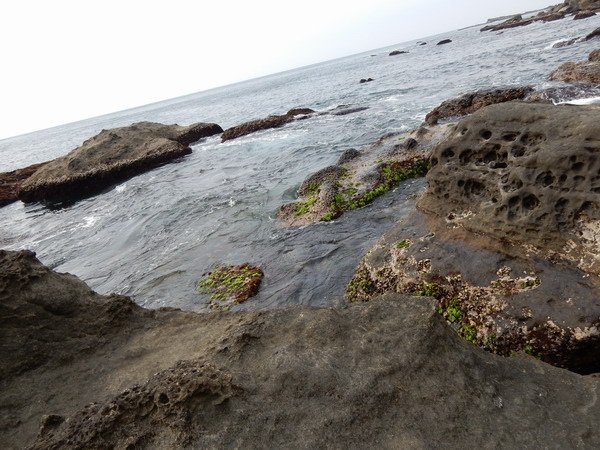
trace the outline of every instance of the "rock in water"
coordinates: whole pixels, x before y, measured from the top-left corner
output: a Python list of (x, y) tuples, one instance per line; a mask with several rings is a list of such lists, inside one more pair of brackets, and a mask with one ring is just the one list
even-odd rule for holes
[(533, 91), (533, 87), (527, 87), (502, 88), (481, 90), (465, 94), (459, 97), (445, 101), (429, 113), (426, 117), (425, 121), (430, 125), (437, 124), (440, 119), (463, 116), (474, 112), (485, 106), (524, 98)]
[(596, 15), (596, 13), (592, 11), (584, 11), (579, 13), (578, 13), (574, 16), (574, 20), (580, 20), (588, 18)]
[(439, 46), (439, 45), (443, 45), (451, 43), (453, 41), (450, 39), (445, 39), (440, 41), (436, 44)]
[(600, 63), (600, 49), (597, 49), (590, 53), (588, 59), (591, 63), (592, 62)]
[(390, 51), (389, 56), (394, 56), (402, 54), (406, 54), (410, 52), (407, 51), (395, 50), (391, 52)]
[(35, 164), (22, 169), (4, 173), (0, 173), (0, 207), (5, 206), (18, 200), (18, 192), (21, 185), (39, 169), (47, 163), (38, 163), (40, 164)]
[(189, 145), (205, 137), (223, 132), (217, 124), (199, 123), (188, 126), (169, 125), (147, 122), (141, 122), (125, 127), (105, 130), (84, 142), (81, 146), (67, 154), (48, 163), (38, 170), (21, 185), (18, 194), (19, 199), (25, 202), (44, 201), (64, 201), (77, 200), (100, 192), (105, 188), (179, 157), (191, 153)]
[(314, 113), (314, 110), (307, 108), (295, 108), (282, 115), (275, 115), (264, 118), (246, 122), (240, 125), (229, 128), (224, 131), (222, 135), (222, 142), (240, 137), (263, 130), (277, 128), (281, 127), (286, 124), (295, 120), (296, 116), (305, 116)]

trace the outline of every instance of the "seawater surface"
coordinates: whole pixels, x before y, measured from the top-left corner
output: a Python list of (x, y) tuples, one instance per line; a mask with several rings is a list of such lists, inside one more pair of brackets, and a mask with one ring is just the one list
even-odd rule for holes
[[(325, 111), (340, 105), (368, 106), (367, 110), (345, 116), (321, 115), (224, 143), (215, 137), (194, 145), (192, 155), (134, 178), (103, 193), (60, 210), (50, 210), (38, 204), (26, 205), (19, 203), (0, 209), (0, 248), (33, 250), (51, 268), (77, 275), (100, 293), (116, 292), (132, 296), (140, 304), (149, 307), (170, 306), (202, 311), (207, 299), (194, 291), (197, 278), (215, 264), (250, 262), (264, 267), (266, 275), (260, 293), (238, 308), (258, 308), (289, 304), (331, 305), (337, 301), (362, 255), (384, 231), (407, 214), (426, 182), (412, 179), (367, 207), (344, 215), (339, 221), (283, 230), (275, 220), (279, 205), (293, 199), (295, 190), (307, 175), (330, 164), (348, 147), (358, 148), (391, 131), (408, 130), (420, 124), (426, 113), (445, 99), (479, 88), (526, 84), (543, 85), (549, 73), (566, 60), (584, 60), (597, 43), (587, 42), (552, 50), (552, 42), (583, 35), (600, 26), (600, 16), (580, 21), (564, 20), (507, 30), (500, 34), (479, 32), (477, 27), (427, 38), (428, 45), (420, 46), (414, 41), (241, 83), (0, 141), (0, 172), (61, 156), (103, 129), (143, 120), (184, 124), (201, 121), (220, 123), (224, 128), (300, 106)], [(411, 52), (390, 58), (387, 54), (396, 48)], [(435, 46), (443, 38), (453, 39), (451, 45)], [(372, 83), (358, 84), (360, 78), (374, 77)]]

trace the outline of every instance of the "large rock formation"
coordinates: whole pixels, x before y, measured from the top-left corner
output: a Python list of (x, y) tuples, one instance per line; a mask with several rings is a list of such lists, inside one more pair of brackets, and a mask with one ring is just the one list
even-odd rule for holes
[(569, 12), (586, 11), (595, 10), (600, 9), (600, 0), (565, 0), (564, 4), (568, 9)]
[(493, 104), (522, 99), (533, 91), (532, 87), (527, 86), (525, 87), (497, 88), (481, 90), (465, 94), (456, 98), (444, 101), (444, 102), (427, 114), (425, 121), (430, 125), (436, 125), (440, 119), (458, 117), (471, 114), (483, 107)]
[(506, 355), (522, 350), (535, 355), (550, 363), (584, 373), (600, 371), (600, 243), (598, 239), (600, 228), (600, 107), (541, 104), (511, 102), (489, 106), (460, 121), (433, 151), (427, 189), (418, 204), (429, 216), (425, 218), (417, 214), (385, 235), (363, 259), (347, 291), (351, 300), (365, 300), (388, 291), (434, 296), (438, 299), (440, 310), (465, 338), (491, 351)]
[[(55, 274), (39, 264), (30, 252), (1, 252), (0, 301), (2, 312), (0, 359), (4, 365), (0, 393), (0, 443), (3, 448), (198, 448), (215, 447), (272, 448), (369, 447), (374, 445), (388, 448), (485, 447), (597, 447), (600, 443), (600, 404), (594, 400), (600, 381), (551, 367), (525, 355), (505, 359), (485, 352), (458, 337), (437, 312), (431, 299), (390, 295), (370, 303), (332, 309), (294, 307), (258, 312), (194, 314), (173, 310), (144, 311), (122, 297), (99, 297), (72, 276)], [(46, 359), (26, 368), (18, 362), (40, 346), (45, 349)]]
[(284, 125), (296, 119), (296, 116), (305, 116), (314, 113), (314, 110), (307, 108), (295, 108), (282, 115), (273, 115), (266, 118), (250, 121), (227, 129), (223, 132), (222, 137), (223, 142), (263, 130), (282, 127)]
[(18, 192), (22, 184), (46, 163), (38, 163), (18, 170), (2, 173), (0, 173), (0, 207), (2, 207), (12, 203), (18, 200)]
[(191, 152), (189, 145), (205, 137), (223, 132), (221, 127), (215, 124), (199, 123), (188, 126), (169, 125), (147, 122), (141, 122), (125, 127), (105, 130), (85, 142), (79, 147), (64, 156), (49, 162), (40, 168), (21, 185), (18, 194), (23, 202), (76, 200), (99, 192), (107, 187)]

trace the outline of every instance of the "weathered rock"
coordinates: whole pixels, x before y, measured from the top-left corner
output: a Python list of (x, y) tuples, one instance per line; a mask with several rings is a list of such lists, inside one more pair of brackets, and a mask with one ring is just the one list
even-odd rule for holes
[(5, 173), (0, 173), (0, 207), (10, 204), (18, 200), (18, 192), (21, 185), (32, 175), (47, 163), (37, 163), (39, 164), (34, 164), (25, 168)]
[(576, 14), (575, 15), (573, 19), (574, 20), (580, 20), (588, 18), (596, 15), (596, 13), (592, 11), (583, 11)]
[(568, 62), (563, 64), (550, 75), (550, 80), (571, 83), (577, 82), (600, 83), (600, 64), (596, 62), (587, 61), (585, 62)]
[(559, 20), (563, 19), (567, 15), (564, 13), (558, 12), (554, 12), (552, 13), (545, 13), (538, 16), (537, 19), (539, 21), (547, 22)]
[(600, 260), (598, 255), (595, 229), (600, 226), (600, 179), (597, 175), (600, 165), (600, 106), (587, 106), (553, 105), (513, 102), (488, 106), (458, 123), (452, 137), (438, 145), (432, 154), (432, 169), (428, 177), (429, 189), (420, 203), (421, 207), (443, 217), (453, 216), (456, 224), (474, 232), (501, 239), (528, 244), (547, 254), (558, 255), (590, 273), (600, 273)]
[(443, 45), (451, 43), (453, 41), (450, 39), (445, 39), (440, 41), (435, 45)]
[(11, 252), (0, 250), (0, 380), (6, 380), (44, 365), (54, 366), (70, 360), (87, 349), (101, 347), (109, 336), (122, 331), (125, 324), (132, 326), (136, 317), (142, 316), (142, 310), (128, 298), (115, 295), (106, 297), (96, 294), (83, 282), (71, 275), (55, 273), (40, 263), (31, 251)]
[(365, 79), (361, 79), (359, 83), (361, 84), (374, 81), (372, 78), (369, 78)]
[[(600, 381), (554, 368), (525, 355), (505, 359), (485, 352), (459, 338), (436, 311), (432, 299), (390, 295), (369, 303), (334, 309), (291, 307), (259, 312), (193, 314), (171, 310), (145, 311), (138, 324), (106, 336), (102, 347), (91, 346), (54, 366), (47, 364), (12, 380), (3, 379), (0, 401), (3, 407), (0, 419), (0, 443), (5, 448), (204, 448), (211, 447), (276, 448), (287, 447), (320, 448), (332, 442), (344, 448), (381, 446), (397, 448), (480, 447), (597, 447), (600, 443), (598, 427), (600, 405), (592, 400)], [(56, 282), (44, 287), (46, 278), (16, 281), (12, 302), (49, 305), (48, 298), (61, 297), (62, 280), (71, 286), (73, 277), (56, 274)], [(29, 311), (12, 308), (13, 337), (22, 329), (34, 329), (50, 345), (69, 353), (73, 340), (62, 338), (62, 316), (58, 322), (47, 321), (41, 328)], [(70, 314), (67, 320), (110, 324), (111, 308), (86, 314), (86, 300)], [(6, 352), (4, 338), (0, 343), (4, 360), (14, 356)], [(19, 355), (31, 349), (24, 343)]]
[(569, 12), (586, 11), (600, 9), (600, 0), (565, 0), (564, 4), (568, 9)]
[(360, 151), (353, 148), (346, 150), (340, 156), (338, 160), (337, 165), (342, 165), (349, 162), (354, 159), (360, 156), (361, 155)]
[(588, 59), (591, 63), (592, 62), (600, 63), (600, 49), (599, 49), (592, 51), (589, 55)]
[(587, 35), (584, 40), (588, 41), (592, 39), (594, 39), (600, 37), (600, 27)]
[(406, 54), (410, 52), (407, 51), (395, 50), (391, 52), (390, 51), (389, 56), (394, 56), (402, 54)]
[(268, 129), (278, 128), (296, 119), (296, 116), (304, 116), (315, 112), (313, 109), (307, 108), (297, 108), (289, 110), (286, 114), (280, 115), (275, 115), (265, 118), (251, 121), (229, 128), (222, 133), (222, 142), (229, 140), (238, 138), (249, 134)]
[(320, 184), (327, 180), (333, 181), (344, 175), (345, 171), (341, 166), (335, 165), (326, 167), (309, 176), (301, 185), (298, 190), (298, 196), (304, 196), (312, 192), (315, 192)]
[(204, 137), (220, 133), (223, 129), (215, 124), (198, 123), (188, 126), (169, 125), (147, 122), (141, 122), (125, 127), (105, 130), (85, 142), (79, 147), (64, 156), (47, 163), (21, 184), (18, 195), (23, 202), (77, 200), (100, 192), (107, 187), (153, 168), (161, 164), (191, 153), (190, 144)]
[(529, 25), (535, 21), (535, 19), (530, 19), (524, 20), (521, 15), (517, 15), (499, 24), (493, 25), (489, 25), (484, 27), (479, 31), (498, 31), (506, 29)]
[(335, 108), (326, 114), (329, 114), (337, 116), (344, 116), (350, 114), (367, 110), (370, 107), (366, 106), (341, 105), (340, 105)]
[(575, 38), (574, 38), (567, 40), (560, 41), (553, 44), (552, 48), (561, 48), (569, 46), (581, 41), (585, 38), (579, 37)]
[(209, 272), (204, 274), (198, 282), (197, 286), (199, 293), (209, 295), (209, 307), (213, 309), (229, 309), (232, 305), (242, 303), (254, 296), (258, 293), (264, 274), (261, 268), (245, 263), (237, 266), (231, 265), (224, 265), (216, 267)]
[(525, 87), (503, 88), (481, 90), (465, 94), (459, 97), (445, 101), (433, 110), (427, 115), (425, 120), (428, 124), (433, 125), (437, 124), (440, 119), (463, 116), (474, 112), (485, 106), (524, 98), (533, 91), (532, 87), (527, 86)]

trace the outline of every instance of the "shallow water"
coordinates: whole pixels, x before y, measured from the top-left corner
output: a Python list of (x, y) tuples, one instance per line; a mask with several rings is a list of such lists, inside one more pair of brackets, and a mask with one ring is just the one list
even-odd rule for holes
[[(0, 141), (0, 172), (61, 156), (100, 130), (143, 120), (185, 124), (200, 121), (216, 122), (225, 127), (301, 106), (325, 111), (343, 103), (370, 107), (366, 110), (346, 116), (323, 115), (221, 144), (219, 138), (211, 138), (194, 146), (191, 155), (120, 184), (102, 194), (60, 210), (50, 210), (38, 205), (13, 204), (0, 210), (0, 247), (9, 249), (28, 248), (36, 251), (41, 261), (59, 271), (75, 273), (100, 293), (117, 292), (133, 296), (137, 302), (147, 307), (172, 306), (198, 310), (205, 308), (206, 298), (195, 293), (195, 281), (214, 264), (250, 262), (262, 266), (266, 274), (261, 293), (240, 308), (267, 307), (286, 304), (328, 305), (337, 301), (361, 256), (387, 228), (407, 213), (424, 181), (410, 181), (362, 210), (349, 213), (333, 223), (285, 230), (274, 220), (279, 205), (292, 199), (297, 186), (308, 174), (334, 162), (344, 149), (365, 145), (388, 131), (407, 130), (418, 125), (432, 108), (445, 99), (476, 88), (527, 84), (544, 85), (548, 74), (564, 61), (585, 59), (599, 40), (552, 50), (552, 42), (583, 35), (600, 26), (599, 16), (580, 21), (564, 20), (508, 30), (501, 34), (479, 32), (477, 27), (425, 39), (429, 45), (419, 46), (413, 41), (288, 72), (9, 139)], [(409, 49), (409, 54), (388, 57), (393, 49)], [(455, 42), (437, 47), (435, 43), (447, 37)], [(372, 77), (376, 81), (359, 85), (360, 78)]]

